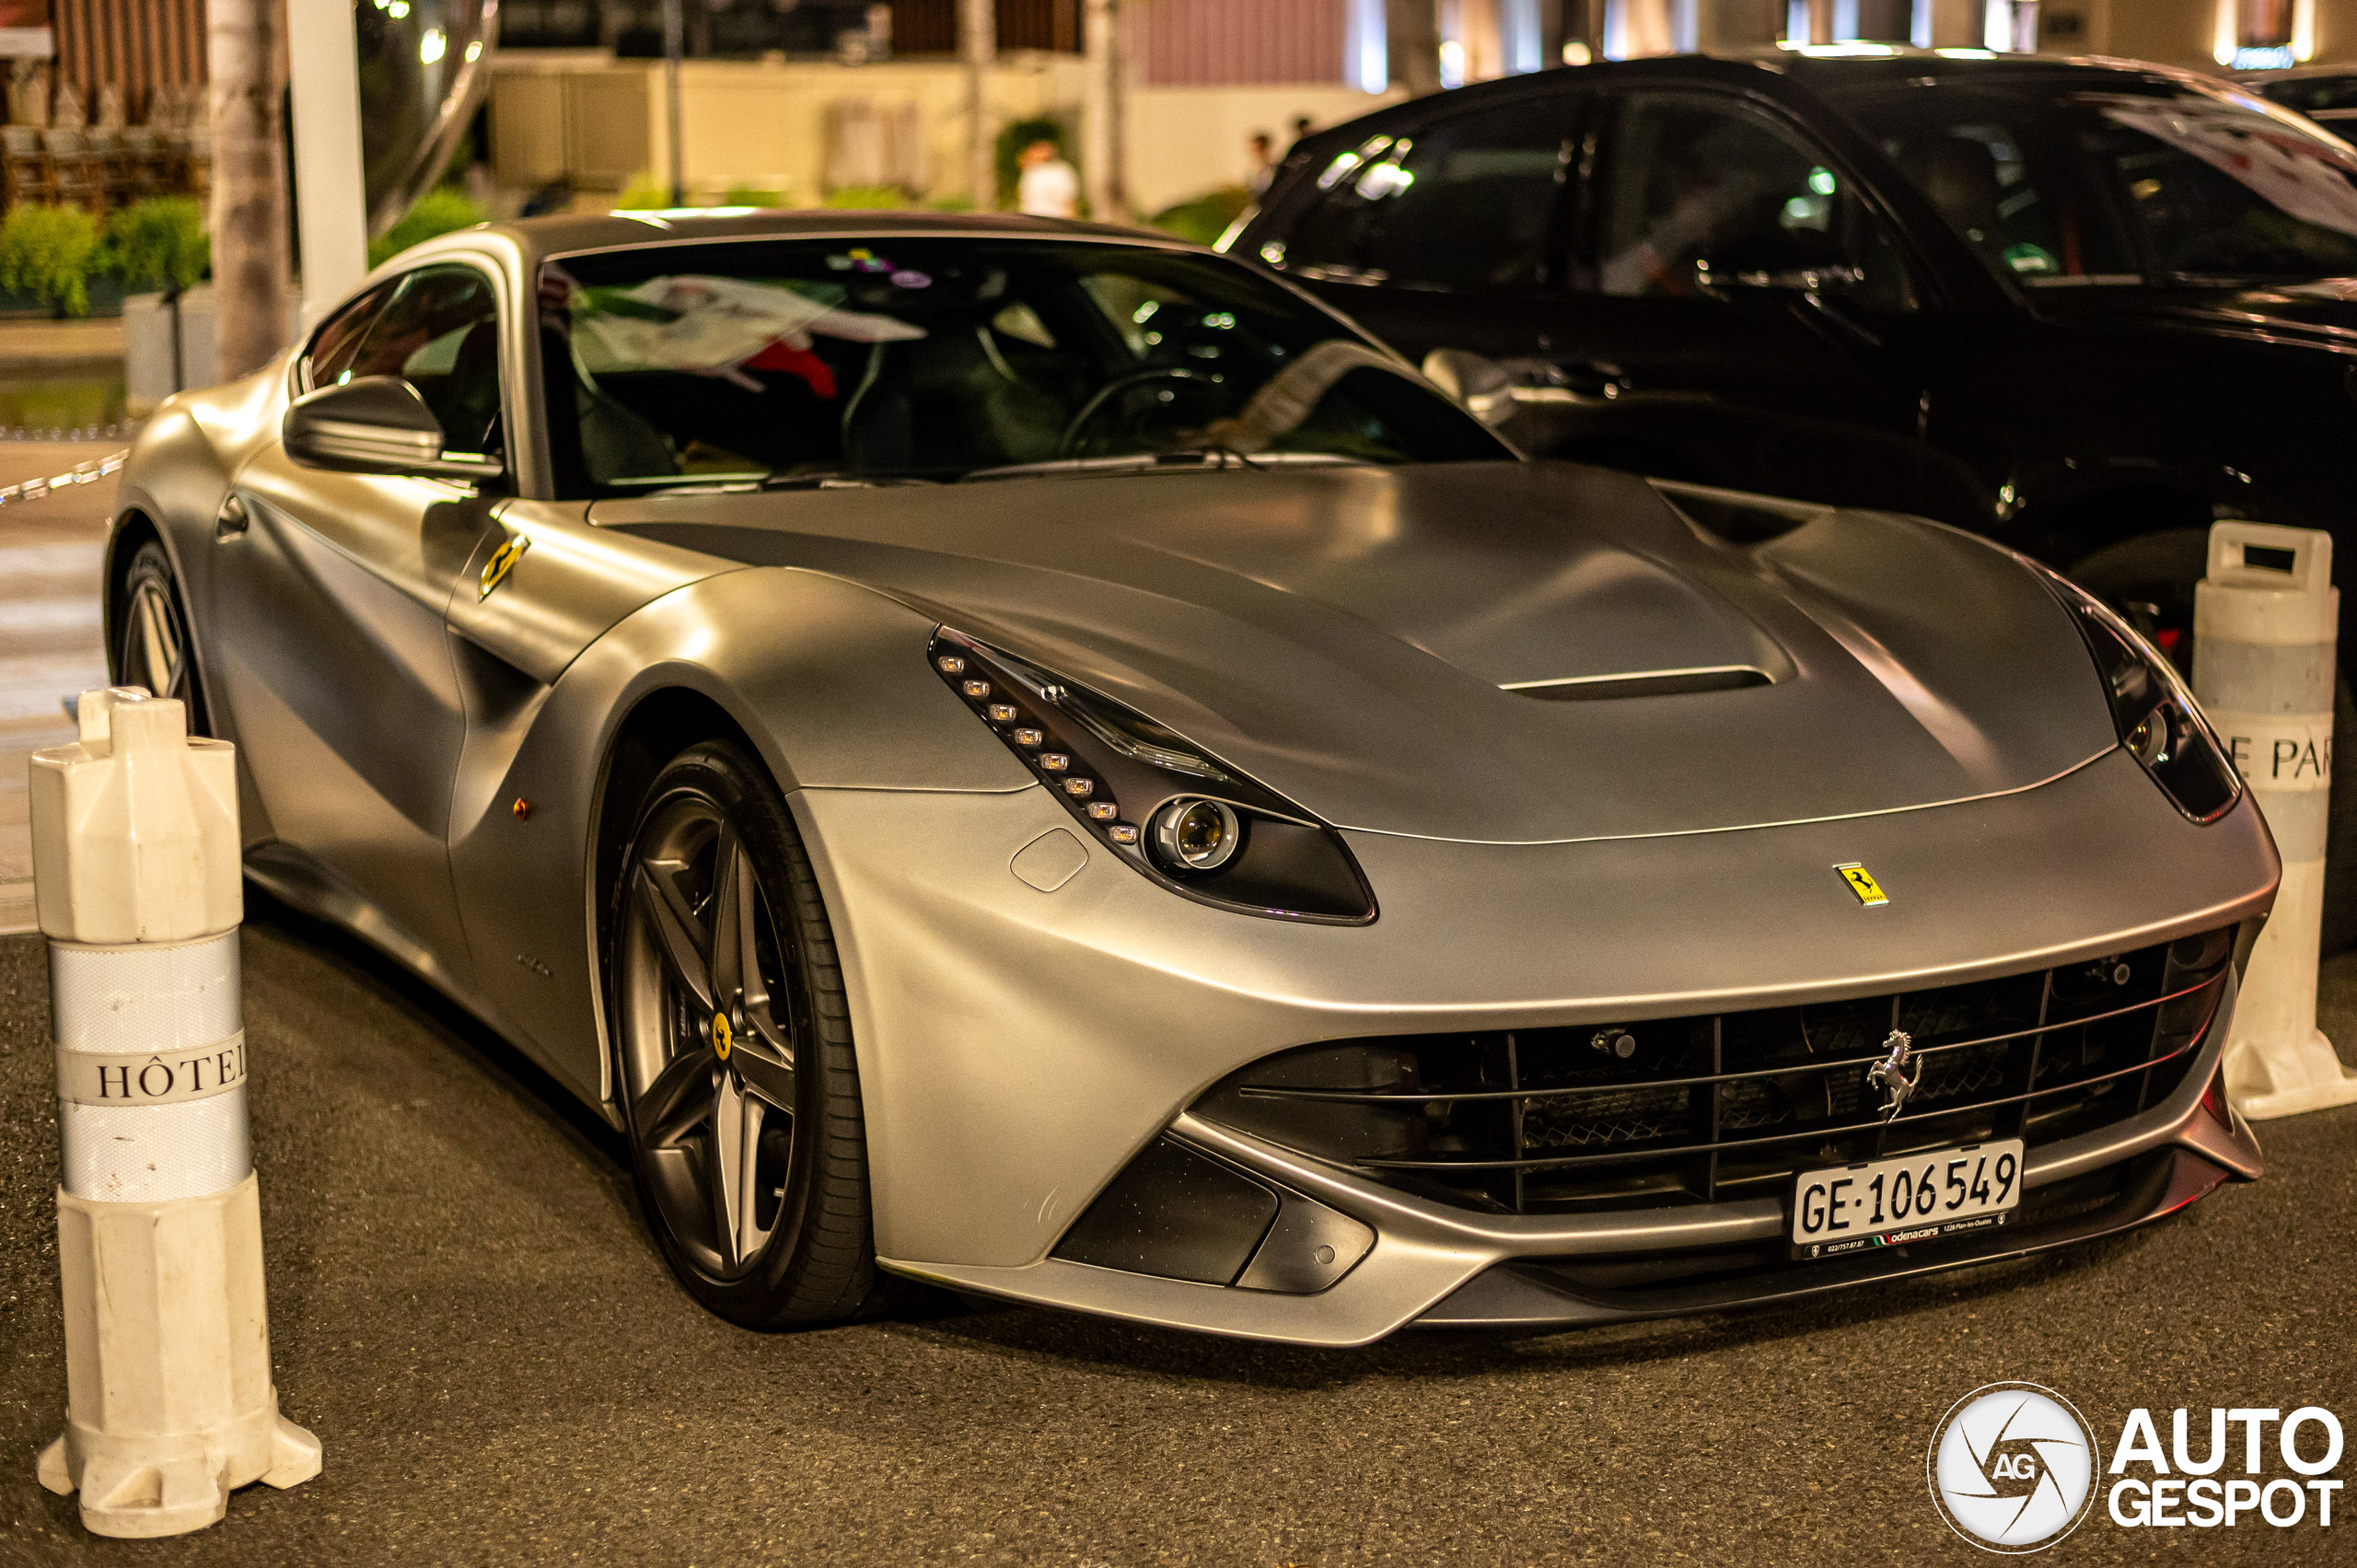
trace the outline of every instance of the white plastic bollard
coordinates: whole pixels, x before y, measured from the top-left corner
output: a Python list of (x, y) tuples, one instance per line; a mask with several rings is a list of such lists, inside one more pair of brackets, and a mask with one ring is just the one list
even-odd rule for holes
[(224, 1517), (228, 1491), (257, 1480), (287, 1488), (319, 1473), (322, 1450), (311, 1434), (280, 1416), (270, 1374), (257, 1182), (250, 1157), (238, 932), (242, 910), (234, 749), (228, 743), (187, 737), (184, 704), (122, 687), (81, 695), (78, 743), (33, 753), (29, 784), (38, 920), (48, 940), (64, 1174), (57, 1200), (68, 1385), (66, 1430), (41, 1457), (38, 1478), (54, 1493), (79, 1492), (82, 1522), (97, 1535), (142, 1539), (195, 1530)]
[(2331, 759), (2339, 593), (2330, 584), (2331, 536), (2321, 531), (2225, 520), (2211, 529), (2207, 575), (2196, 590), (2194, 688), (2207, 715), (2228, 747), (2275, 839), (2283, 862), (2282, 889), (2242, 985), (2225, 1063), (2229, 1098), (2241, 1114), (2257, 1121), (2357, 1100), (2357, 1076), (2345, 1072), (2316, 1018)]

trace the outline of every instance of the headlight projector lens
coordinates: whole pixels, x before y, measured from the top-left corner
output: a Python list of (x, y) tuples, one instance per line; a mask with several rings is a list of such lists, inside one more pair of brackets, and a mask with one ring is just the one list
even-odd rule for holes
[(1240, 847), (1242, 830), (1237, 812), (1224, 802), (1201, 797), (1175, 799), (1158, 809), (1153, 820), (1153, 841), (1157, 859), (1169, 870), (1184, 873), (1213, 871), (1228, 862)]

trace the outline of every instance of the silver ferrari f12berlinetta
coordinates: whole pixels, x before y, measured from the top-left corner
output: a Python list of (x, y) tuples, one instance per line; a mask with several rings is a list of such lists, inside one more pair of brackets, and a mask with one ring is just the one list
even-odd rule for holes
[(1718, 1308), (2020, 1255), (2144, 1224), (2260, 1167), (2218, 1082), (2238, 974), (2279, 879), (2269, 834), (2174, 671), (2111, 612), (2021, 555), (1939, 526), (1524, 459), (1348, 320), (1242, 262), (1132, 231), (1012, 218), (715, 212), (574, 216), (469, 229), (404, 252), (262, 373), (168, 403), (125, 468), (107, 570), (116, 679), (186, 700), (196, 726), (238, 745), (248, 875), (286, 902), (347, 926), (507, 1036), (626, 1135), (651, 1232), (691, 1293), (741, 1325), (815, 1325), (889, 1308), (897, 1280), (1237, 1336), (1347, 1346), (1411, 1325), (1566, 1325)]

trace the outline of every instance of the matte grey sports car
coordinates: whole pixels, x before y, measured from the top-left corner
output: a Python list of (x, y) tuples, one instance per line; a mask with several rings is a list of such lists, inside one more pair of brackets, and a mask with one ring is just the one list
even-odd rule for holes
[(2170, 668), (2106, 610), (2017, 555), (1938, 526), (1522, 460), (1388, 352), (1289, 286), (1202, 250), (1109, 227), (888, 215), (664, 214), (555, 219), (467, 230), (406, 252), (264, 373), (168, 403), (125, 469), (109, 567), (118, 678), (179, 695), (239, 751), (250, 876), (285, 900), (348, 926), (494, 1026), (627, 1133), (653, 1234), (691, 1293), (743, 1325), (818, 1324), (888, 1307), (894, 1277), (1151, 1322), (1305, 1343), (1357, 1344), (1408, 1324), (1567, 1324), (1713, 1308), (2026, 1253), (2151, 1221), (2260, 1166), (2217, 1080), (2238, 973), (2279, 877), (2269, 835)]

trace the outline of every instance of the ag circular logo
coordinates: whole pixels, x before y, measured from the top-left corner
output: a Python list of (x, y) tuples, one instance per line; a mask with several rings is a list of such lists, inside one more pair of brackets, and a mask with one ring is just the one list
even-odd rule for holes
[(2030, 1383), (1996, 1383), (1975, 1389), (1951, 1407), (1934, 1430), (1926, 1459), (1930, 1491), (1944, 1520), (1965, 1540), (1995, 1553), (2022, 1554), (2049, 1548), (2075, 1528), (2091, 1509), (2101, 1458), (2093, 1431), (2073, 1405), (2054, 1391)]

